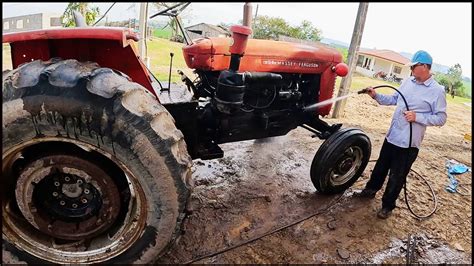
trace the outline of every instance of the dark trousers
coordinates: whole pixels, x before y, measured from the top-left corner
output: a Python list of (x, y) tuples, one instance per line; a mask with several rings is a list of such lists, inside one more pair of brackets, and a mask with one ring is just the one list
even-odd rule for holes
[(419, 149), (414, 147), (410, 148), (402, 148), (390, 143), (385, 139), (378, 159), (372, 172), (370, 179), (366, 185), (366, 189), (377, 191), (381, 189), (385, 181), (387, 174), (390, 176), (382, 199), (382, 208), (392, 210), (396, 207), (395, 203), (405, 183), (408, 174), (412, 165), (416, 159), (418, 154)]

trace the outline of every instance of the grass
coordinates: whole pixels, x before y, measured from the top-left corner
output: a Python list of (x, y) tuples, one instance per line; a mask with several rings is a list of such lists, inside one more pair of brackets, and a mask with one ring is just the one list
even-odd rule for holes
[(147, 42), (148, 57), (150, 57), (150, 68), (152, 72), (160, 81), (167, 82), (168, 80), (170, 61), (170, 53), (174, 53), (172, 66), (173, 68), (171, 78), (171, 82), (180, 82), (181, 80), (179, 74), (177, 74), (177, 69), (181, 70), (193, 80), (194, 75), (191, 69), (188, 69), (184, 59), (182, 48), (185, 44), (170, 41), (166, 39), (158, 38), (153, 38), (152, 40)]
[(472, 86), (471, 82), (470, 82), (463, 80), (462, 83), (463, 83), (463, 87), (464, 87), (467, 94), (467, 95), (472, 96)]
[(163, 29), (154, 29), (152, 35), (157, 38), (161, 38), (168, 39), (171, 37), (172, 33), (170, 28), (168, 27), (167, 27)]
[(472, 102), (471, 99), (461, 97), (457, 96), (454, 96), (454, 98), (449, 94), (447, 94), (446, 97), (448, 103), (460, 103), (458, 104), (470, 103)]
[[(396, 88), (398, 88), (399, 84), (393, 82), (385, 81), (368, 77), (363, 76), (357, 73), (354, 73), (349, 91), (351, 92), (355, 92), (368, 87), (370, 86), (375, 87), (373, 86), (384, 85), (390, 85)], [(393, 90), (389, 88), (381, 88), (376, 91), (385, 94), (389, 94), (393, 93)], [(342, 78), (338, 77), (336, 80), (336, 87), (338, 90)]]

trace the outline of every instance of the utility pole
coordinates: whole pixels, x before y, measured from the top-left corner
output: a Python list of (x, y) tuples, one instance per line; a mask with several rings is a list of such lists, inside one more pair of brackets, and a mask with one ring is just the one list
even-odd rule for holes
[(258, 10), (259, 6), (257, 3), (255, 15), (254, 18), (255, 21), (257, 18)]
[[(349, 49), (348, 54), (348, 64), (349, 70), (347, 75), (342, 78), (339, 89), (338, 96), (339, 97), (347, 95), (350, 87), (352, 78), (352, 74), (355, 69), (355, 67), (357, 60), (357, 53), (359, 49), (365, 23), (368, 7), (368, 2), (360, 2), (358, 10), (357, 16)], [(347, 98), (342, 100), (337, 102), (336, 101), (332, 115), (332, 118), (339, 118), (342, 114), (344, 110), (346, 103)]]
[(251, 28), (252, 26), (252, 4), (249, 2), (245, 2), (244, 6), (243, 19), (243, 25)]
[(149, 68), (149, 58), (145, 55), (147, 55), (146, 47), (147, 31), (147, 24), (148, 6), (148, 2), (141, 2), (140, 5), (139, 26), (139, 30), (140, 38), (138, 43), (139, 53), (140, 58)]

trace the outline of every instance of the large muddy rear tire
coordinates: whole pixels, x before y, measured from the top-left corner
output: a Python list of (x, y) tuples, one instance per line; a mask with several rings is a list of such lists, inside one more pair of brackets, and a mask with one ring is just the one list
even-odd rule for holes
[(367, 135), (359, 129), (355, 128), (345, 128), (337, 131), (325, 140), (318, 150), (313, 160), (311, 167), (311, 180), (318, 192), (325, 194), (336, 194), (344, 191), (352, 185), (361, 175), (368, 163), (371, 152), (371, 142)]
[(124, 74), (111, 69), (99, 67), (96, 63), (53, 59), (48, 61), (34, 61), (20, 66), (15, 70), (3, 73), (2, 155), (2, 247), (3, 263), (43, 263), (50, 262), (64, 264), (89, 263), (151, 263), (163, 254), (177, 236), (191, 187), (191, 161), (182, 133), (174, 126), (174, 119), (152, 94), (139, 84), (133, 82)]

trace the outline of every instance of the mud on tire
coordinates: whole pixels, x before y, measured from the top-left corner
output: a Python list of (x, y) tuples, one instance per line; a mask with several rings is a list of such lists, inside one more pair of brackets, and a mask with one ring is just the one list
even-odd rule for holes
[(163, 253), (176, 237), (183, 217), (183, 211), (191, 189), (191, 159), (188, 154), (182, 133), (175, 127), (173, 118), (151, 93), (139, 84), (133, 82), (124, 74), (108, 68), (101, 68), (96, 63), (71, 60), (52, 59), (48, 61), (39, 60), (24, 64), (11, 71), (3, 72), (3, 85), (2, 144), (3, 150), (2, 171), (2, 245), (3, 263), (27, 262), (82, 263), (106, 262), (111, 263), (143, 263), (152, 262)]

